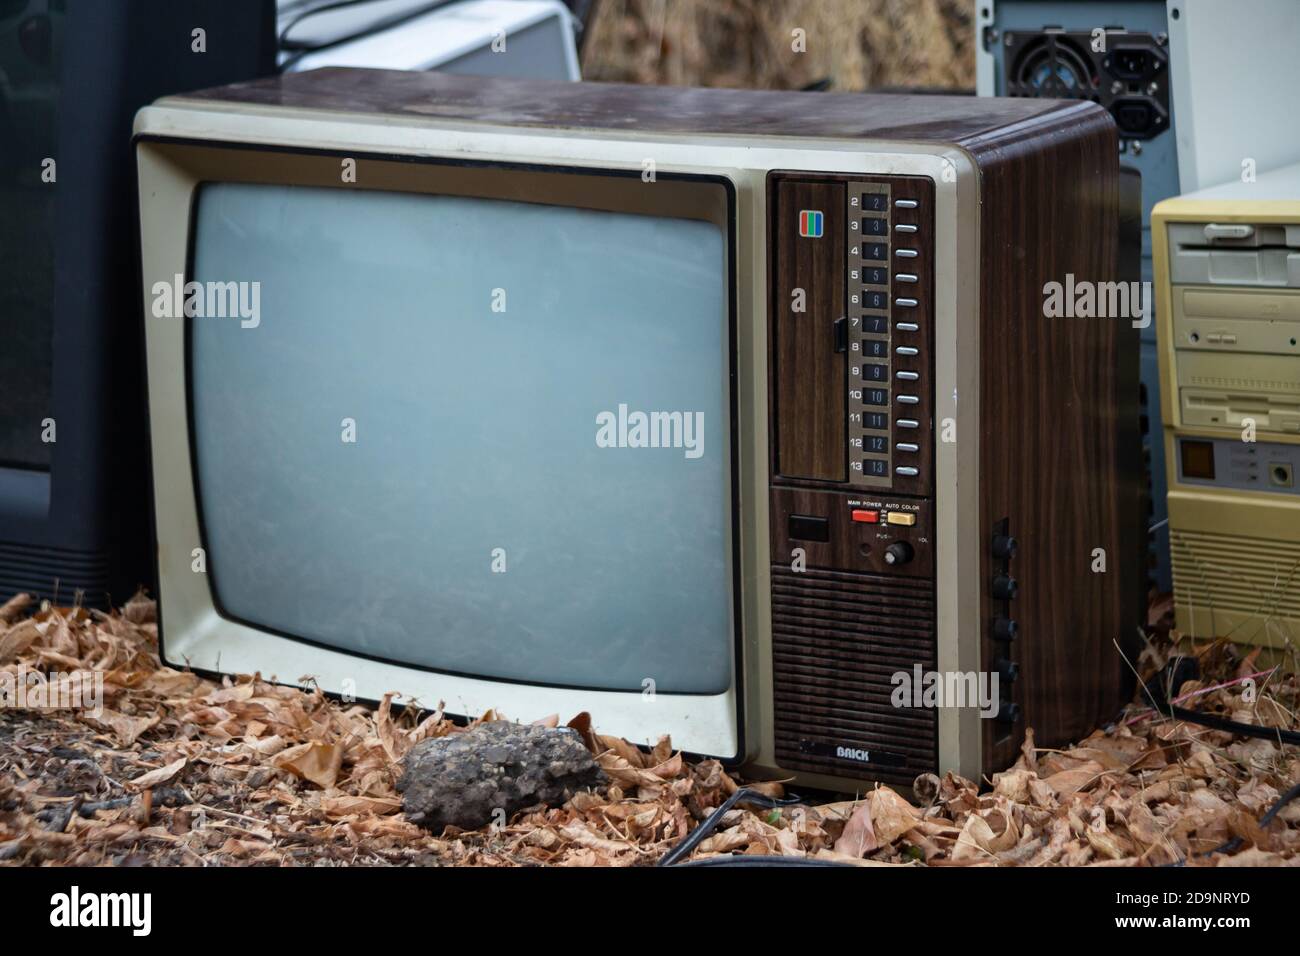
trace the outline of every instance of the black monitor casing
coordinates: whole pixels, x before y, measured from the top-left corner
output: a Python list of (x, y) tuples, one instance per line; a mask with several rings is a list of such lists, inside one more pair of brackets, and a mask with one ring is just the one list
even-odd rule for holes
[[(128, 3), (68, 0), (63, 9), (33, 0), (0, 25), (0, 32), (46, 29), (61, 47), (52, 62), (63, 64), (58, 89), (54, 188), (51, 407), (30, 425), (40, 429), (42, 417), (53, 418), (57, 429), (48, 471), (0, 465), (0, 602), (19, 592), (70, 603), (80, 591), (87, 606), (124, 602), (139, 587), (152, 588), (155, 577), (151, 520), (149, 455), (143, 382), (136, 182), (131, 137), (134, 113), (159, 96), (266, 75), (274, 71), (274, 0), (132, 0)], [(5, 315), (5, 325), (37, 321), (33, 313)], [(203, 29), (203, 53), (194, 50), (196, 29)], [(0, 390), (0, 402), (19, 398)]]

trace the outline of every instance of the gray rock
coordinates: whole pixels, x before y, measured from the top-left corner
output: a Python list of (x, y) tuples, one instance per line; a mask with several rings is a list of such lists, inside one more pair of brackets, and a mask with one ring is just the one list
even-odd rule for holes
[(409, 751), (397, 789), (403, 796), (403, 809), (409, 820), (439, 833), (447, 824), (473, 830), (493, 821), (494, 810), (503, 809), (506, 818), (520, 809), (540, 804), (559, 805), (578, 792), (607, 782), (578, 733), (568, 728), (550, 728), (497, 721), (485, 723), (465, 732), (419, 742)]

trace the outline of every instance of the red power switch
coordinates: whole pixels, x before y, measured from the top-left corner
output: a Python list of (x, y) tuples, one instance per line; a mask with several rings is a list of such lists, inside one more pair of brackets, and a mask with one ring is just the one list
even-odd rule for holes
[(855, 509), (851, 511), (851, 517), (854, 522), (870, 523), (874, 524), (879, 522), (879, 511), (875, 510)]

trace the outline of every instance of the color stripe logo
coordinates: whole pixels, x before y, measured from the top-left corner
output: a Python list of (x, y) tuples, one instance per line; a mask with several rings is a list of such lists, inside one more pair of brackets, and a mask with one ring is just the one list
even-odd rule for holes
[(823, 235), (823, 212), (816, 210), (804, 210), (800, 212), (799, 233), (801, 237), (818, 238)]

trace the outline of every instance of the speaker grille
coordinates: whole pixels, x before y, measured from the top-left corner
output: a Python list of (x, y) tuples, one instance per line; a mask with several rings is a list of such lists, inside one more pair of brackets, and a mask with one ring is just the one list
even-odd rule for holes
[(106, 607), (108, 602), (110, 567), (109, 557), (105, 552), (42, 548), (9, 542), (0, 542), (0, 603), (22, 591), (40, 599), (48, 599), (64, 604), (72, 604), (78, 591), (84, 592), (83, 605), (89, 607)]
[[(891, 703), (893, 673), (912, 670), (916, 664), (929, 671), (936, 667), (936, 626), (933, 582), (874, 574), (821, 571), (792, 572), (785, 564), (772, 568), (772, 612), (775, 750), (778, 763), (787, 769), (841, 776), (864, 777), (910, 786), (919, 773), (934, 771), (937, 765), (937, 713), (934, 709), (896, 708)], [(839, 748), (868, 752), (867, 761), (835, 756)]]
[(1267, 618), (1300, 619), (1300, 543), (1189, 531), (1172, 528), (1171, 533), (1171, 551), (1175, 598), (1178, 608), (1197, 612), (1214, 609), (1256, 616), (1262, 621)]

